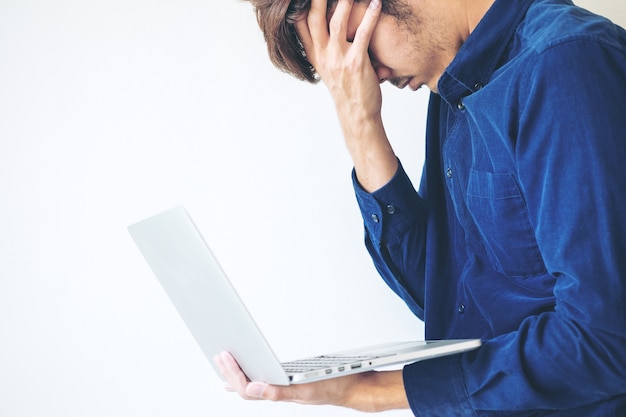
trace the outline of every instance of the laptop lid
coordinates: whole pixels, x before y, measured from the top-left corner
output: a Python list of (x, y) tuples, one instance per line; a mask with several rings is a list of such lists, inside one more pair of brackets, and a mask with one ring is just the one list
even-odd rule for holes
[(215, 354), (225, 350), (231, 352), (251, 380), (272, 381), (278, 384), (288, 384), (288, 378), (276, 357), (200, 234), (192, 220), (183, 207), (177, 207), (127, 227), (135, 242), (206, 357), (217, 371), (212, 359)]

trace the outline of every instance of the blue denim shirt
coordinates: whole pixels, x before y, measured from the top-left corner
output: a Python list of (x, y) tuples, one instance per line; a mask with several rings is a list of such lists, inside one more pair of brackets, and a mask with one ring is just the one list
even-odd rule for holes
[(477, 351), (413, 364), (404, 368), (405, 387), (414, 414), (422, 416), (564, 415), (571, 416), (626, 415), (626, 31), (563, 0), (496, 0), (438, 82), (439, 95), (431, 95), (426, 140), (426, 160), (418, 194), (401, 167), (388, 185), (370, 195), (352, 177), (365, 224), (365, 243), (382, 278), (425, 323), (426, 338), (482, 338), (485, 344)]

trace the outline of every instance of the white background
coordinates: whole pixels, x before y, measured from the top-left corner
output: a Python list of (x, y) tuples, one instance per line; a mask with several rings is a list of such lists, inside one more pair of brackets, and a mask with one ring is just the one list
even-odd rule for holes
[[(236, 395), (226, 393), (127, 234), (126, 225), (178, 204), (186, 205), (281, 360), (388, 340), (422, 338), (423, 326), (379, 279), (363, 246), (362, 226), (350, 181), (351, 163), (343, 144), (330, 97), (322, 85), (312, 86), (292, 79), (271, 67), (250, 5), (239, 1), (107, 0), (0, 0), (0, 416), (322, 416), (352, 416), (360, 413), (342, 409), (241, 401)], [(416, 185), (421, 171), (427, 92), (398, 91), (385, 85), (384, 115), (389, 136)], [(612, 0), (578, 2), (625, 24), (626, 7)]]

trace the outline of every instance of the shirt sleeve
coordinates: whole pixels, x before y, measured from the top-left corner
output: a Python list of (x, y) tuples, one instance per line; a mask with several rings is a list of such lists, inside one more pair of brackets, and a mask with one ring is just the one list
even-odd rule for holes
[(398, 170), (390, 182), (378, 190), (370, 194), (361, 187), (354, 171), (352, 175), (354, 188), (365, 226), (365, 245), (373, 260), (375, 266), (381, 276), (392, 290), (403, 299), (412, 312), (423, 320), (424, 289), (425, 225), (426, 213), (425, 204), (416, 191), (400, 162)]

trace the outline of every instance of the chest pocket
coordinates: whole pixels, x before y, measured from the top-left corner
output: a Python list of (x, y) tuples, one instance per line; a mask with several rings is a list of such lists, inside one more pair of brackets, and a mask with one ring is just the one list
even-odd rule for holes
[(512, 278), (525, 278), (545, 273), (545, 267), (534, 235), (525, 201), (513, 176), (507, 173), (501, 174), (471, 170), (467, 187), (467, 203), (470, 214), (473, 219), (484, 242), (493, 267), (500, 272)]

